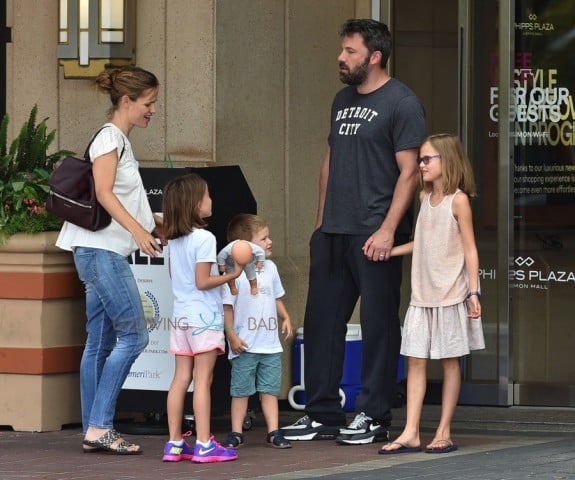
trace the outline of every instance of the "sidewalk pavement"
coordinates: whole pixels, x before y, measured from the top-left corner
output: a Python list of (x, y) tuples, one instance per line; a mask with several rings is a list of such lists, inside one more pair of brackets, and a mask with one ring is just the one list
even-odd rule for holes
[[(57, 432), (29, 433), (0, 430), (0, 480), (108, 480), (279, 479), (302, 479), (306, 478), (378, 480), (382, 479), (469, 480), (552, 480), (575, 479), (575, 409), (476, 407), (459, 406), (452, 426), (453, 438), (460, 448), (453, 453), (433, 455), (421, 453), (384, 456), (376, 454), (381, 444), (358, 446), (340, 446), (331, 441), (292, 442), (293, 449), (278, 450), (267, 447), (265, 441), (265, 425), (261, 413), (257, 413), (250, 430), (245, 432), (246, 445), (238, 450), (239, 460), (224, 463), (201, 465), (188, 462), (164, 463), (160, 460), (166, 435), (126, 435), (127, 439), (142, 444), (145, 454), (138, 456), (119, 456), (96, 453), (84, 454), (81, 449), (81, 429), (76, 425)], [(422, 444), (430, 441), (440, 414), (440, 407), (427, 404), (424, 408), (422, 427)], [(212, 427), (217, 439), (223, 440), (229, 429), (229, 414), (213, 418)], [(406, 413), (403, 408), (395, 410), (391, 438), (398, 436)], [(288, 409), (280, 411), (280, 425), (292, 424), (302, 413)]]

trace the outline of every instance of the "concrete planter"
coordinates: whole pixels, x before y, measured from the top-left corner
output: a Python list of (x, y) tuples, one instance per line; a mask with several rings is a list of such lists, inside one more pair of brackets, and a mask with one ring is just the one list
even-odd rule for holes
[(79, 390), (79, 366), (85, 340), (85, 308), (83, 287), (76, 274), (71, 254), (54, 247), (58, 232), (48, 232), (34, 235), (18, 234), (10, 237), (0, 250), (0, 426), (10, 426), (17, 431), (58, 431), (63, 425), (81, 422)]

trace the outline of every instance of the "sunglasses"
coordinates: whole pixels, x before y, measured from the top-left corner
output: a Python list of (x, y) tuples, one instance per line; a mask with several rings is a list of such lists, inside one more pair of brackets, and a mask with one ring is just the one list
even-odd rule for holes
[(435, 154), (433, 155), (429, 155), (423, 156), (417, 159), (417, 163), (419, 166), (422, 162), (424, 165), (428, 165), (431, 159), (441, 157), (441, 155), (439, 154)]

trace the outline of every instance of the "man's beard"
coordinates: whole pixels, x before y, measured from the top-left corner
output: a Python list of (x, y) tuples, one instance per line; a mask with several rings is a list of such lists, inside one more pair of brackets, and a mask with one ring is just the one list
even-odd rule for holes
[[(366, 80), (368, 76), (368, 69), (370, 58), (366, 56), (364, 63), (360, 65), (353, 70), (346, 72), (340, 70), (340, 80), (344, 83), (348, 85), (359, 85), (363, 84)], [(339, 63), (340, 69), (345, 67), (345, 63), (341, 62)]]

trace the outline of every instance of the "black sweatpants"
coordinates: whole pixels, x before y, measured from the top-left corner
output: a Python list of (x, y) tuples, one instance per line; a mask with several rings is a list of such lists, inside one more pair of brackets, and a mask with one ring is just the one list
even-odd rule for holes
[[(314, 420), (329, 425), (346, 425), (346, 416), (340, 405), (339, 390), (343, 369), (347, 324), (360, 297), (360, 312), (363, 346), (363, 354), (361, 372), (362, 389), (356, 400), (355, 410), (383, 422), (390, 422), (397, 377), (397, 368), (401, 336), (399, 319), (400, 289), (402, 274), (401, 257), (395, 257), (385, 262), (374, 262), (366, 258), (361, 248), (369, 236), (358, 235), (326, 234), (317, 229), (312, 235), (310, 243), (310, 260), (309, 287), (304, 322), (304, 342), (305, 348), (304, 369), (307, 403), (305, 412)], [(397, 236), (395, 244), (405, 243), (408, 239), (406, 235), (403, 239)]]

